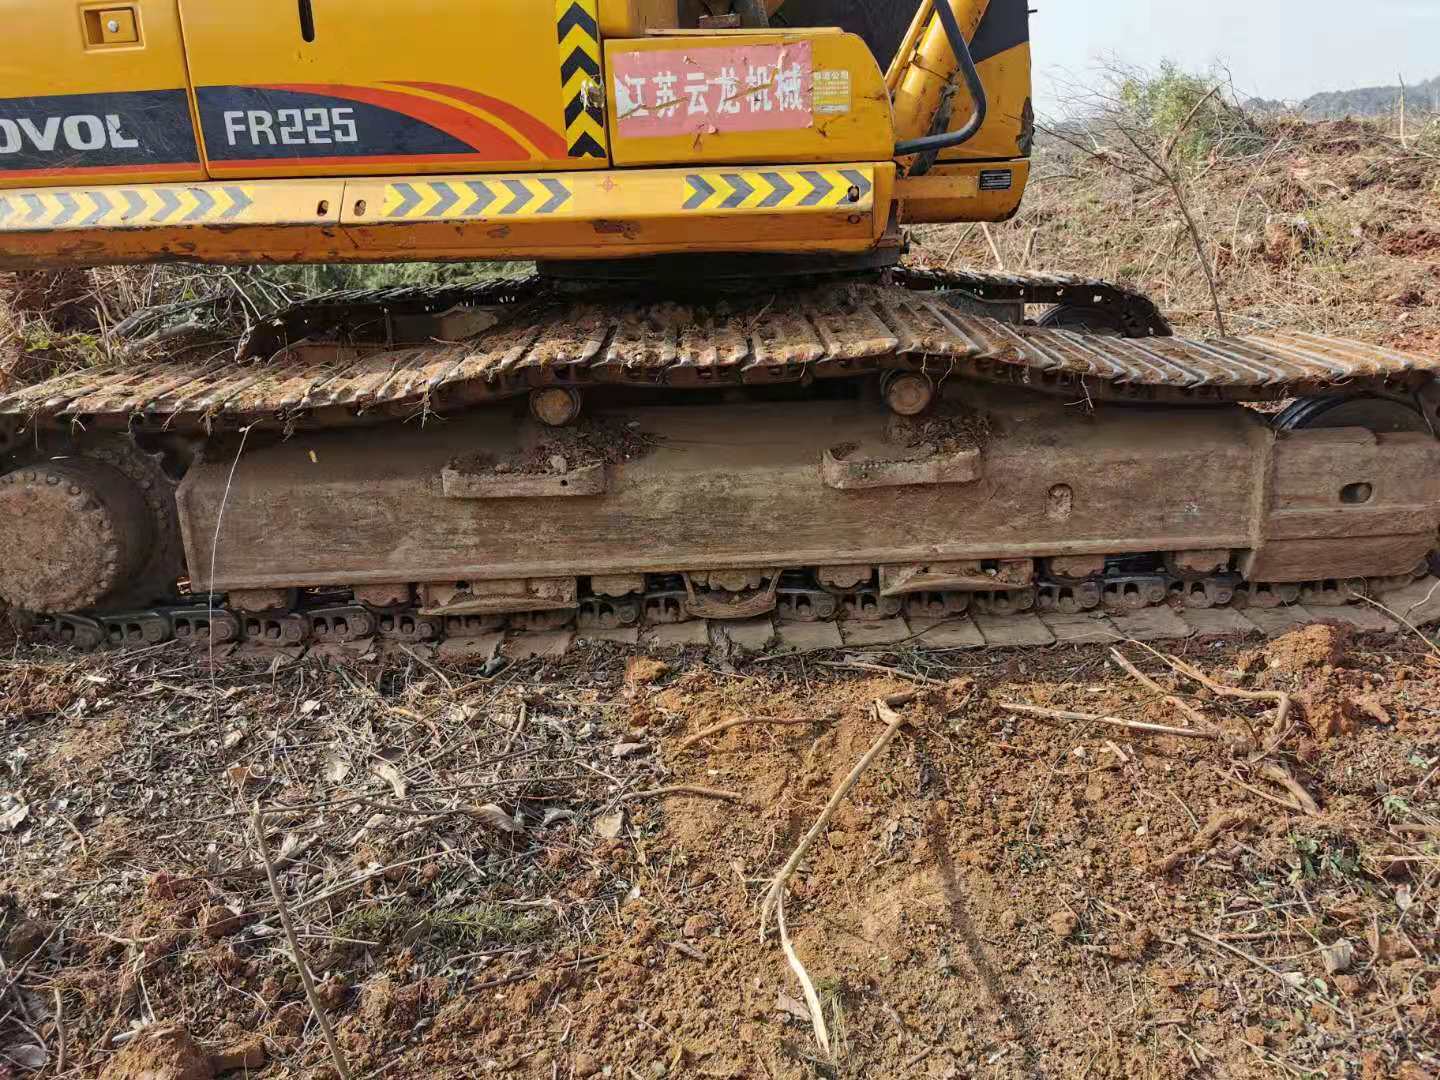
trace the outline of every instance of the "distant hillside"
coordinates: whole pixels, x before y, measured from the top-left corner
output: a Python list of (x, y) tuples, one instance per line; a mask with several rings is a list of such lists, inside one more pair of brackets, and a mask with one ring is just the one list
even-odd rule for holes
[[(1403, 88), (1397, 84), (1318, 93), (1294, 106), (1306, 119), (1317, 120), (1389, 115), (1397, 109)], [(1418, 111), (1440, 112), (1440, 77), (1404, 87), (1407, 106)], [(1292, 107), (1287, 103), (1257, 99), (1248, 103), (1250, 107), (1260, 111), (1289, 111)]]

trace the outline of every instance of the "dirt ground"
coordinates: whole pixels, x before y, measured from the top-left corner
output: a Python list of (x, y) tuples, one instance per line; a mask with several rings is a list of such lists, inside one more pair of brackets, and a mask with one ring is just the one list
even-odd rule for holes
[[(1424, 1077), (1440, 1066), (1440, 868), (1440, 650), (1416, 637), (1359, 641), (1324, 626), (1269, 643), (1191, 642), (1184, 658), (1221, 686), (1294, 694), (1288, 717), (1277, 730), (1278, 701), (1221, 697), (1137, 644), (1122, 649), (1148, 686), (1101, 646), (1028, 652), (632, 658), (606, 647), (485, 677), (415, 650), (387, 655), (234, 658), (216, 671), (174, 644), (136, 655), (82, 657), (25, 649), (0, 662), (4, 780), (0, 784), (1, 1076), (181, 1077), (335, 1075), (332, 1056), (292, 961), (251, 820), (260, 806), (267, 853), (339, 1054), (353, 1077), (683, 1077)], [(761, 940), (759, 900), (837, 787), (883, 730), (874, 702), (908, 690), (901, 733), (862, 775), (788, 884), (787, 923), (825, 1019), (832, 1052), (819, 1050), (808, 1006), (773, 931)], [(1006, 710), (1008, 703), (1192, 730), (1193, 738)]]

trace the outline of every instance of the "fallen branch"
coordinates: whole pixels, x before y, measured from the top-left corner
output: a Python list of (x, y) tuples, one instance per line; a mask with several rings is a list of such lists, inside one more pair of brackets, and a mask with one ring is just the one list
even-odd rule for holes
[(1440, 837), (1440, 826), (1425, 824), (1398, 824), (1391, 826), (1393, 830), (1403, 834), (1430, 837)]
[(1189, 719), (1196, 727), (1206, 730), (1214, 730), (1214, 725), (1196, 709), (1158, 684), (1150, 677), (1142, 672), (1116, 648), (1111, 648), (1111, 656), (1127, 673)]
[(787, 883), (811, 847), (828, 826), (846, 796), (869, 766), (886, 748), (906, 722), (904, 717), (893, 710), (887, 700), (876, 700), (873, 707), (878, 718), (887, 722), (886, 729), (836, 789), (821, 814), (800, 842), (772, 883), (762, 903), (761, 916), (762, 941), (766, 935), (770, 915), (782, 897)]
[(905, 718), (893, 710), (891, 702), (908, 703), (915, 695), (895, 695), (890, 698), (876, 701), (874, 707), (876, 717), (887, 722), (886, 729), (837, 788), (819, 817), (801, 841), (771, 885), (762, 904), (761, 919), (761, 936), (765, 938), (770, 912), (775, 911), (782, 949), (789, 965), (799, 981), (809, 1010), (817, 1042), (826, 1056), (833, 1054), (821, 1002), (813, 984), (790, 939), (784, 905), (786, 885), (817, 838), (822, 835), (846, 796), (867, 768), (888, 746), (905, 722)]
[(1293, 813), (1303, 812), (1304, 808), (1295, 802), (1283, 799), (1244, 782), (1236, 776), (1217, 767), (1215, 771), (1220, 777), (1262, 799), (1275, 804)]
[(257, 802), (252, 822), (259, 855), (265, 867), (272, 895), (276, 903), (281, 922), (310, 1007), (321, 1029), (337, 1072), (342, 1080), (350, 1080), (351, 1074), (345, 1059), (337, 1043), (327, 1016), (316, 991), (312, 977), (299, 946), (297, 936), (273, 865), (270, 858), (264, 836), (264, 814)]
[(1273, 762), (1265, 762), (1258, 767), (1261, 775), (1284, 788), (1293, 796), (1300, 807), (1309, 816), (1319, 816), (1320, 812), (1318, 804), (1303, 786), (1283, 767)]
[(815, 666), (844, 670), (857, 670), (887, 675), (931, 686), (944, 687), (950, 685), (944, 681), (886, 666), (857, 661), (815, 661)]
[(1242, 811), (1233, 811), (1219, 814), (1212, 818), (1196, 836), (1156, 864), (1154, 872), (1159, 875), (1167, 874), (1189, 857), (1207, 851), (1224, 832), (1249, 824), (1250, 818), (1248, 814)]
[(738, 803), (746, 802), (745, 797), (736, 792), (690, 785), (671, 785), (627, 794), (621, 797), (625, 800), (686, 795)]
[(1118, 717), (1066, 711), (1011, 703), (1000, 703), (999, 708), (1012, 713), (1061, 720), (1097, 723), (1146, 734), (1166, 735), (1215, 741), (1221, 737), (1215, 732), (1126, 720)]
[(776, 902), (776, 915), (782, 949), (790, 966), (800, 983), (812, 1021), (812, 1026), (818, 1043), (826, 1056), (831, 1057), (831, 1046), (828, 1030), (823, 1013), (823, 1006), (815, 988), (789, 937), (784, 908), (784, 895), (782, 890)]
[(1250, 691), (1224, 685), (1213, 680), (1191, 665), (1171, 655), (1151, 650), (1176, 671), (1196, 681), (1217, 696), (1241, 700), (1272, 702), (1277, 706), (1272, 735), (1264, 749), (1265, 754), (1273, 752), (1288, 731), (1288, 723), (1293, 700), (1290, 694), (1282, 691)]
[(503, 756), (510, 754), (515, 743), (524, 730), (528, 716), (528, 708), (522, 700), (519, 709), (519, 713), (515, 725), (509, 734), (501, 752)]
[(1288, 987), (1314, 1003), (1324, 1006), (1353, 1025), (1353, 1019), (1327, 998), (1311, 990), (1302, 982), (1293, 981), (1284, 973), (1249, 953), (1221, 939), (1202, 932), (1191, 930), (1190, 934), (1232, 954), (1244, 960), (1276, 978)]
[(682, 740), (675, 749), (676, 754), (682, 753), (699, 742), (705, 739), (734, 728), (753, 724), (783, 726), (796, 726), (813, 724), (818, 722), (810, 718), (791, 718), (745, 717), (718, 723)]

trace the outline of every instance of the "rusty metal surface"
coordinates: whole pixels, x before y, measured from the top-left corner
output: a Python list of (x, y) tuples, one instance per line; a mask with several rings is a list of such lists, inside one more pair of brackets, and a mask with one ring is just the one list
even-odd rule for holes
[(878, 284), (847, 284), (710, 304), (580, 302), (550, 291), (510, 309), (509, 319), (465, 342), (402, 346), (300, 341), (266, 359), (196, 363), (154, 362), (117, 370), (71, 374), (0, 397), (0, 415), (65, 420), (111, 415), (171, 422), (183, 417), (209, 422), (221, 417), (292, 416), (332, 406), (357, 411), (414, 403), (438, 409), (521, 394), (536, 386), (599, 383), (688, 386), (840, 377), (893, 368), (1030, 386), (1036, 390), (1106, 399), (1173, 402), (1267, 399), (1339, 389), (1412, 387), (1440, 371), (1440, 360), (1370, 345), (1297, 333), (1200, 340), (1175, 337), (1113, 338), (1062, 329), (1017, 326), (965, 314), (945, 302), (943, 291)]

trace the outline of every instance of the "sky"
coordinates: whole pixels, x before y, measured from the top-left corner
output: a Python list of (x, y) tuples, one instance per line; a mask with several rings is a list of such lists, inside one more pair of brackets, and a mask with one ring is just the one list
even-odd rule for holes
[(1032, 0), (1032, 25), (1038, 110), (1053, 115), (1067, 94), (1066, 83), (1084, 85), (1096, 62), (1112, 55), (1127, 63), (1151, 67), (1168, 57), (1191, 69), (1204, 69), (1218, 59), (1228, 66), (1241, 95), (1287, 100), (1301, 99), (1319, 91), (1395, 84), (1399, 75), (1409, 84), (1440, 75), (1440, 0), (1193, 0)]

